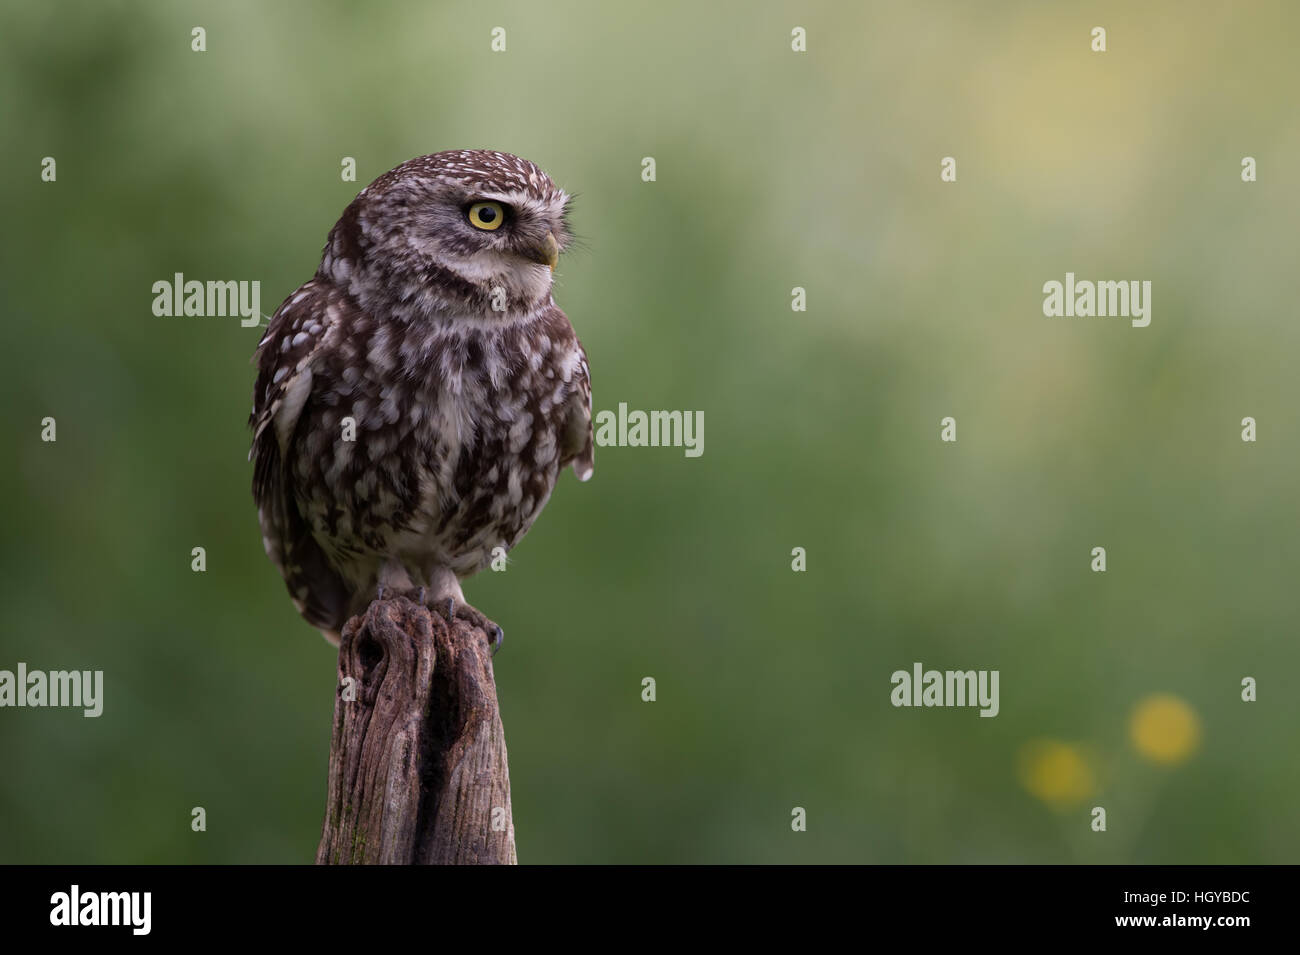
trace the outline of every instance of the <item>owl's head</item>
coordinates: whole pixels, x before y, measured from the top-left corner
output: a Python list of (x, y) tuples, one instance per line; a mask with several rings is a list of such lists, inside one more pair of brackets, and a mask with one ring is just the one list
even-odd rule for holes
[(536, 164), (506, 153), (482, 150), (441, 152), (409, 160), (375, 180), (354, 199), (330, 233), (318, 273), (350, 291), (367, 310), (400, 319), (465, 319), (497, 324), (526, 315), (549, 302), (554, 268), (571, 237), (566, 221), (568, 197)]

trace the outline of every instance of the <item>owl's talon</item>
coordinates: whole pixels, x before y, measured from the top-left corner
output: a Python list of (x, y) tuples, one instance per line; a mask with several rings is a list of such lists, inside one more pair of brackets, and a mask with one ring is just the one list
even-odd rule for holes
[(457, 618), (464, 620), (486, 633), (493, 657), (504, 643), (504, 632), (502, 628), (469, 604), (463, 602), (458, 605), (454, 598), (447, 598), (427, 605), (444, 617), (449, 625)]

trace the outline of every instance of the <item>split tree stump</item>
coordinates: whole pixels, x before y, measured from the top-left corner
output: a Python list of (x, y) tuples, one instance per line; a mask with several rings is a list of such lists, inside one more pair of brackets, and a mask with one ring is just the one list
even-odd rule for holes
[[(352, 618), (342, 631), (325, 818), (316, 864), (516, 864), (506, 747), (499, 715), (488, 635), (460, 618), (450, 628), (442, 616), (403, 597), (373, 601), (364, 615)], [(349, 676), (353, 681), (353, 695), (347, 692)]]

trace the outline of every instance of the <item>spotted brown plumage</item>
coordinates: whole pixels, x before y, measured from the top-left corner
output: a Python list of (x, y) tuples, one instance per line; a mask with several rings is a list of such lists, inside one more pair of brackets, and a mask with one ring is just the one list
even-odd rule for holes
[(568, 197), (534, 164), (509, 154), (475, 150), (434, 154), (403, 163), (362, 190), (331, 231), (317, 275), (288, 297), (274, 314), (254, 358), (258, 368), (252, 416), (253, 489), (266, 548), (303, 616), (336, 643), (342, 624), (385, 588), (424, 591), (431, 605), (464, 604), (459, 581), (486, 567), (496, 547), (513, 548), (541, 513), (565, 465), (586, 481), (593, 467), (590, 376), (585, 353), (570, 323), (551, 297), (553, 264), (571, 238), (564, 218)]

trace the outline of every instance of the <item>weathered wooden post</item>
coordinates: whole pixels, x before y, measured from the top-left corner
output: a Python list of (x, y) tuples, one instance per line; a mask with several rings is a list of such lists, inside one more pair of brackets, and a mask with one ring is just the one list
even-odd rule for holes
[(403, 597), (373, 601), (363, 616), (353, 618), (342, 631), (325, 817), (317, 864), (516, 864), (506, 748), (498, 708), (488, 635), (461, 619), (449, 627), (441, 616)]

